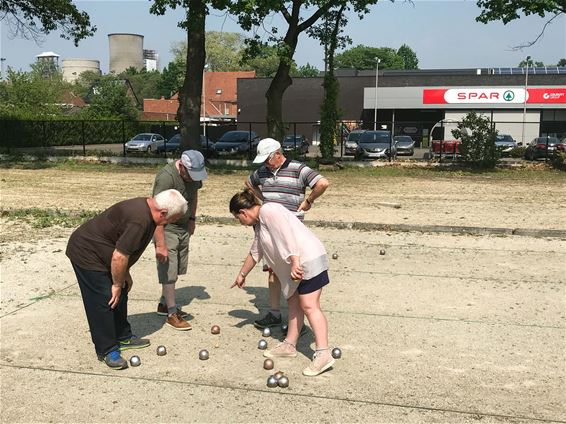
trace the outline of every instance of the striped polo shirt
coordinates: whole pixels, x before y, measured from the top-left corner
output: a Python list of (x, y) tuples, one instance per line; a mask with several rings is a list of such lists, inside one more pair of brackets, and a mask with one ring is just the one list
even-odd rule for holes
[[(275, 202), (280, 204), (292, 212), (296, 212), (298, 208), (305, 198), (305, 190), (308, 185), (312, 189), (315, 185), (322, 177), (319, 173), (302, 163), (294, 160), (286, 159), (282, 166), (274, 172), (268, 169), (264, 164), (249, 176), (248, 181), (252, 186), (260, 188), (265, 202)], [(303, 220), (303, 214), (298, 214), (297, 217)]]

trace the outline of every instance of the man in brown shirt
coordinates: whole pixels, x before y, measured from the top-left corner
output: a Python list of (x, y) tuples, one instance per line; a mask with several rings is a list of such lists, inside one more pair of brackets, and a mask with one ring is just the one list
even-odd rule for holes
[(187, 202), (177, 190), (167, 190), (154, 197), (146, 198), (136, 198), (119, 202), (97, 216), (83, 224), (72, 233), (67, 246), (66, 254), (70, 259), (78, 281), (92, 338), (98, 358), (112, 368), (117, 369), (127, 368), (128, 364), (120, 355), (120, 351), (128, 349), (142, 348), (150, 345), (149, 340), (134, 338), (127, 317), (127, 305), (128, 295), (133, 283), (129, 270), (138, 260), (151, 240), (156, 227), (176, 220), (187, 212)]

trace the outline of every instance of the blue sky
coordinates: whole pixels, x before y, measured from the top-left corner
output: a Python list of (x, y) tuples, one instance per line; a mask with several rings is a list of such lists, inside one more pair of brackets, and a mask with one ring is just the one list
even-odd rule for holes
[[(506, 67), (515, 66), (528, 55), (547, 64), (554, 64), (561, 58), (566, 58), (566, 16), (561, 16), (548, 27), (542, 39), (532, 47), (514, 52), (511, 47), (536, 39), (546, 19), (530, 16), (504, 25), (498, 21), (485, 25), (474, 21), (479, 12), (474, 0), (450, 0), (436, 1), (414, 0), (412, 4), (406, 1), (398, 0), (394, 3), (381, 0), (361, 22), (353, 13), (350, 17), (346, 31), (353, 40), (352, 46), (360, 44), (376, 47), (388, 47), (397, 48), (404, 43), (416, 51), (421, 69), (444, 68)], [(100, 60), (103, 73), (108, 72), (108, 34), (118, 32), (144, 34), (144, 48), (157, 50), (160, 55), (160, 66), (165, 66), (172, 58), (170, 51), (171, 44), (185, 39), (185, 34), (176, 24), (183, 18), (183, 11), (171, 10), (164, 16), (154, 16), (149, 13), (150, 0), (76, 0), (78, 7), (90, 15), (92, 23), (99, 28), (94, 37), (84, 40), (76, 48), (72, 42), (60, 38), (57, 32), (47, 36), (40, 46), (33, 41), (18, 38), (10, 39), (6, 23), (0, 23), (0, 57), (5, 58), (4, 69), (9, 66), (15, 69), (28, 70), (36, 55), (44, 51), (53, 51), (64, 58), (84, 58)], [(299, 65), (309, 63), (323, 70), (323, 51), (318, 42), (308, 39), (304, 34), (300, 39), (295, 58)], [(213, 10), (207, 21), (207, 31), (241, 32), (234, 18)], [(266, 26), (278, 26), (280, 20), (276, 15)]]

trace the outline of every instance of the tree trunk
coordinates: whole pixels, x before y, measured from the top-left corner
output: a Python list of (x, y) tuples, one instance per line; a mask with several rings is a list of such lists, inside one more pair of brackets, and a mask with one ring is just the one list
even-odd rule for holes
[(286, 48), (284, 57), (280, 59), (279, 65), (276, 73), (266, 93), (267, 103), (267, 124), (269, 136), (278, 140), (282, 140), (286, 131), (283, 121), (283, 115), (282, 106), (284, 93), (288, 87), (292, 85), (292, 80), (290, 76), (291, 65), (296, 48), (299, 34), (298, 27), (298, 20), (290, 23), (284, 42)]
[(200, 149), (200, 123), (203, 76), (203, 71), (205, 63), (205, 35), (206, 3), (199, 0), (190, 0), (187, 15), (187, 46), (186, 69), (184, 82), (179, 95), (179, 106), (177, 114), (177, 118), (180, 127), (181, 141), (180, 147), (181, 151), (188, 149)]
[(325, 74), (323, 85), (324, 89), (324, 97), (321, 109), (321, 132), (320, 147), (322, 158), (329, 163), (333, 159), (337, 133), (337, 126), (339, 118), (339, 112), (337, 102), (339, 91), (339, 83), (334, 73), (334, 62), (337, 45), (338, 34), (340, 30), (340, 24), (346, 4), (344, 4), (335, 15), (335, 19), (330, 37), (330, 46), (328, 47), (326, 60), (328, 68)]

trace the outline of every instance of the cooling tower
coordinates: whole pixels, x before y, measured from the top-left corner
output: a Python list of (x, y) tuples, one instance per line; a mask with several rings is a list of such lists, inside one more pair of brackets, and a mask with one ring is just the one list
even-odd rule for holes
[(112, 73), (118, 74), (124, 71), (129, 67), (133, 67), (140, 70), (144, 67), (143, 50), (143, 36), (138, 34), (114, 33), (109, 35), (108, 33), (110, 58), (109, 63), (109, 72)]
[(98, 60), (77, 58), (70, 58), (68, 59), (63, 59), (62, 72), (63, 70), (63, 79), (69, 82), (73, 82), (78, 79), (81, 73), (88, 71), (92, 71), (100, 74), (100, 63)]

